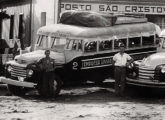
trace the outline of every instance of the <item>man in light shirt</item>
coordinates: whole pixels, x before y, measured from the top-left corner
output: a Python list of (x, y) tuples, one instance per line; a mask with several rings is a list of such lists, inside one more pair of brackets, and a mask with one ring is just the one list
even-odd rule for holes
[(119, 46), (120, 50), (117, 54), (114, 55), (113, 59), (113, 63), (112, 63), (115, 67), (114, 71), (115, 83), (115, 91), (116, 95), (120, 95), (123, 96), (124, 91), (125, 87), (126, 70), (126, 66), (130, 64), (132, 61), (133, 63), (133, 59), (126, 53), (125, 52), (125, 47), (123, 43), (122, 42)]

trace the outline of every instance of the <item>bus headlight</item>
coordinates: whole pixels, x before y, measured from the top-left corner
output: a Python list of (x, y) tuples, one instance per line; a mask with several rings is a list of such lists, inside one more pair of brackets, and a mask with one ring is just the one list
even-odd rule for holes
[(12, 67), (10, 65), (7, 67), (7, 71), (10, 73), (12, 71)]
[(165, 66), (161, 68), (161, 73), (165, 73)]
[(127, 65), (127, 68), (131, 69), (135, 66), (133, 65), (135, 64), (131, 63)]
[(29, 76), (29, 77), (33, 75), (34, 71), (33, 73), (33, 70), (29, 69), (27, 71), (27, 76)]

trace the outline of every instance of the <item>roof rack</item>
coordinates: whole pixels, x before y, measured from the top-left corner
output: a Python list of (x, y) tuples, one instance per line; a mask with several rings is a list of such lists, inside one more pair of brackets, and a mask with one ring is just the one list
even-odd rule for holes
[(128, 17), (141, 18), (146, 18), (146, 15), (141, 13), (129, 13), (120, 12), (116, 13), (113, 13), (116, 15), (120, 17)]

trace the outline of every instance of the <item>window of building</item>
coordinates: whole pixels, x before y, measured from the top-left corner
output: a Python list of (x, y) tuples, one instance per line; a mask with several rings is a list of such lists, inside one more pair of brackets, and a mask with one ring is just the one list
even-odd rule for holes
[(19, 16), (19, 26), (18, 37), (20, 40), (22, 50), (24, 47), (24, 39), (23, 41), (24, 37), (24, 16), (25, 15), (21, 14)]
[(46, 12), (41, 12), (41, 26), (45, 26), (46, 24)]
[(162, 29), (165, 29), (165, 19), (164, 15), (146, 15), (146, 16), (148, 19), (148, 21), (156, 24)]
[(13, 39), (14, 37), (14, 15), (11, 15), (10, 18), (10, 26), (9, 39)]
[(23, 22), (23, 14), (20, 14), (19, 17), (19, 28), (18, 37), (20, 40), (23, 36), (23, 26), (24, 28), (23, 24), (24, 20)]

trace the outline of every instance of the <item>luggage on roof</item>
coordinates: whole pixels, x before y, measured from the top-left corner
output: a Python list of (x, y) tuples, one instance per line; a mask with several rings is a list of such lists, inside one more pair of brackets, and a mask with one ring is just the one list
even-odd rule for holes
[(114, 24), (116, 21), (117, 17), (110, 14), (100, 13), (89, 11), (79, 11), (73, 10), (71, 11), (67, 11), (63, 12), (60, 18), (60, 23), (64, 24), (75, 25), (89, 27), (105, 27), (114, 25)]
[(104, 13), (89, 11), (72, 10), (70, 11), (64, 11), (61, 15), (60, 20), (59, 22), (63, 24), (73, 25), (89, 27), (107, 27), (112, 26), (116, 24), (125, 24), (138, 23), (147, 22), (147, 18), (139, 16), (135, 14), (136, 15), (113, 15), (108, 13)]

